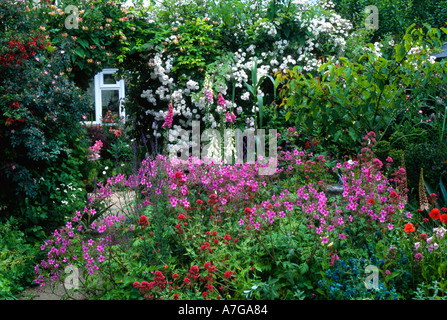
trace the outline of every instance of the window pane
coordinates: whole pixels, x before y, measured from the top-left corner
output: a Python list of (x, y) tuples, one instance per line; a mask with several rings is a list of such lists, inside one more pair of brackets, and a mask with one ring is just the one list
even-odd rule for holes
[(85, 115), (86, 117), (87, 118), (82, 120), (86, 121), (96, 121), (95, 116), (95, 86), (94, 79), (91, 79), (89, 82), (89, 86), (87, 90), (87, 94), (89, 95), (90, 107), (88, 113)]
[(109, 110), (113, 114), (111, 115), (115, 115), (119, 116), (119, 91), (117, 90), (101, 90), (102, 100), (102, 117), (104, 118)]
[(113, 74), (103, 74), (103, 84), (116, 84), (117, 82), (114, 77)]

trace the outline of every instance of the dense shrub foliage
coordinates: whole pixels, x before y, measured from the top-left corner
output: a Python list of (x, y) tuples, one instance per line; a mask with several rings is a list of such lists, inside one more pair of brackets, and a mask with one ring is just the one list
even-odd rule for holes
[(63, 49), (52, 46), (46, 33), (39, 28), (39, 23), (24, 5), (19, 4), (13, 7), (6, 0), (1, 5), (2, 12), (8, 12), (18, 20), (14, 23), (2, 26), (0, 39), (2, 43), (0, 57), (0, 86), (1, 90), (0, 105), (2, 111), (1, 140), (1, 182), (2, 186), (1, 201), (3, 208), (1, 215), (2, 222), (10, 216), (19, 217), (19, 222), (38, 231), (40, 227), (46, 228), (58, 226), (75, 207), (79, 206), (85, 196), (79, 177), (79, 168), (85, 151), (82, 147), (82, 138), (79, 121), (88, 108), (88, 98), (66, 77), (64, 65), (66, 61)]
[[(414, 23), (421, 26), (425, 23), (429, 24), (435, 28), (445, 27), (447, 22), (447, 11), (445, 10), (447, 2), (443, 0), (439, 1), (437, 0), (419, 1), (415, 0), (409, 1), (404, 0), (392, 1), (384, 0), (374, 1), (374, 3), (362, 0), (333, 0), (336, 10), (345, 18), (350, 20), (358, 27), (364, 27), (366, 18), (370, 13), (365, 14), (365, 8), (370, 5), (375, 5), (378, 10), (379, 28), (373, 32), (375, 40), (387, 35), (391, 35), (397, 40), (404, 34), (407, 27)], [(443, 36), (444, 40), (447, 37)]]

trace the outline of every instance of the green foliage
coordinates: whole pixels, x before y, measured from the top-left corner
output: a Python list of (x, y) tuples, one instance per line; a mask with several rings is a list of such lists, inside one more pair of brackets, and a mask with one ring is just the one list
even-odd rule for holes
[[(84, 89), (88, 88), (88, 80), (97, 73), (108, 67), (115, 67), (118, 62), (124, 60), (129, 50), (134, 46), (139, 45), (141, 40), (147, 38), (145, 26), (143, 23), (145, 12), (141, 5), (137, 4), (135, 8), (125, 9), (121, 7), (123, 1), (96, 1), (74, 0), (58, 1), (58, 5), (42, 5), (35, 7), (33, 11), (46, 29), (54, 46), (60, 47), (66, 42), (70, 43), (70, 48), (64, 51), (67, 58), (65, 69), (71, 79), (75, 81), (77, 85)], [(78, 17), (79, 21), (73, 21), (74, 17)]]
[(370, 131), (376, 132), (379, 136), (378, 140), (389, 137), (395, 131), (419, 125), (430, 132), (430, 128), (424, 128), (425, 123), (418, 123), (420, 119), (418, 111), (421, 101), (425, 103), (441, 92), (447, 77), (445, 63), (427, 62), (431, 52), (440, 46), (440, 30), (429, 28), (425, 31), (414, 27), (408, 29), (402, 43), (396, 44), (394, 52), (389, 57), (377, 51), (377, 47), (370, 43), (359, 60), (349, 60), (342, 57), (336, 61), (332, 60), (321, 67), (318, 75), (304, 74), (296, 69), (276, 78), (281, 88), (282, 104), (287, 111), (286, 120), (293, 115), (297, 126), (309, 136), (315, 131), (323, 138), (325, 147), (336, 155), (347, 154), (355, 154), (360, 150), (356, 147), (364, 134)]
[(374, 36), (371, 40), (377, 40), (391, 34), (397, 41), (403, 36), (407, 27), (414, 23), (420, 26), (424, 24), (428, 24), (435, 28), (439, 28), (444, 27), (447, 22), (447, 12), (445, 9), (447, 6), (447, 2), (443, 0), (430, 0), (426, 1), (410, 0), (400, 0), (396, 1), (382, 0), (372, 2), (363, 0), (334, 0), (335, 10), (340, 13), (343, 17), (352, 21), (356, 27), (365, 28), (365, 19), (367, 15), (364, 12), (366, 7), (370, 5), (375, 5), (378, 10), (379, 28), (374, 31)]
[(25, 288), (29, 286), (33, 279), (34, 274), (33, 267), (37, 260), (37, 255), (38, 249), (27, 242), (25, 235), (17, 226), (17, 222), (12, 218), (0, 225), (0, 299), (5, 300), (16, 299), (17, 294)]
[[(7, 1), (2, 1), (0, 5), (3, 11), (10, 11), (17, 16), (17, 21), (23, 21), (18, 25), (11, 25), (0, 30), (1, 49), (0, 54), (0, 90), (5, 93), (0, 97), (1, 119), (0, 145), (2, 156), (0, 167), (2, 171), (0, 176), (1, 184), (9, 188), (3, 188), (0, 202), (7, 208), (1, 212), (1, 222), (14, 215), (22, 226), (30, 230), (49, 229), (56, 227), (73, 208), (69, 206), (61, 206), (61, 201), (66, 201), (66, 195), (54, 191), (62, 184), (71, 184), (74, 189), (71, 193), (77, 200), (71, 204), (77, 207), (85, 196), (85, 191), (78, 191), (84, 187), (80, 184), (79, 169), (83, 163), (85, 150), (78, 152), (82, 145), (82, 132), (79, 122), (88, 109), (88, 98), (67, 77), (64, 71), (67, 60), (60, 50), (56, 50), (46, 39), (46, 35), (39, 27), (39, 23), (31, 12), (25, 10), (24, 4), (9, 7)], [(61, 46), (66, 48), (67, 43)]]

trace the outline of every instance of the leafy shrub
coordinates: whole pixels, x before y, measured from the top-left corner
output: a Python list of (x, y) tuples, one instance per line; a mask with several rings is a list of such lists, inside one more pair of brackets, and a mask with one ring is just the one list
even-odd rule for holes
[[(373, 3), (378, 9), (379, 28), (374, 31), (374, 39), (378, 40), (389, 34), (395, 36), (397, 41), (404, 34), (407, 27), (414, 23), (420, 25), (429, 24), (433, 27), (438, 28), (444, 27), (447, 20), (447, 15), (445, 9), (447, 4), (446, 1), (438, 1), (434, 0), (426, 1), (404, 1), (400, 0), (391, 2), (384, 0), (380, 0)], [(365, 8), (371, 4), (371, 2), (360, 0), (332, 0), (335, 5), (335, 10), (345, 18), (352, 20), (356, 27), (365, 27), (365, 20), (367, 15), (364, 14)]]
[[(0, 98), (0, 104), (2, 115), (1, 136), (1, 184), (10, 186), (1, 194), (1, 203), (8, 208), (2, 211), (1, 221), (14, 215), (25, 228), (31, 227), (30, 231), (37, 233), (40, 228), (52, 228), (58, 225), (72, 209), (70, 206), (61, 206), (61, 202), (66, 201), (64, 194), (59, 194), (55, 191), (63, 183), (67, 185), (73, 183), (73, 195), (82, 202), (85, 196), (79, 176), (79, 168), (83, 162), (82, 158), (73, 157), (82, 146), (82, 132), (79, 121), (88, 108), (88, 99), (67, 77), (65, 71), (66, 57), (63, 53), (66, 48), (63, 43), (58, 49), (51, 45), (31, 11), (25, 9), (25, 3), (12, 7), (8, 1), (1, 1), (0, 5), (2, 12), (8, 12), (16, 17), (7, 27), (3, 24), (0, 33), (1, 48), (0, 53), (0, 90), (5, 93)], [(76, 202), (73, 206), (79, 206), (80, 202)]]
[(17, 222), (12, 218), (0, 225), (0, 299), (14, 299), (17, 294), (30, 284), (34, 277), (33, 266), (37, 262), (38, 248), (27, 243), (25, 234), (17, 228)]
[[(318, 75), (304, 74), (297, 68), (277, 77), (283, 100), (281, 104), (287, 111), (286, 120), (292, 119), (306, 135), (322, 137), (322, 145), (336, 157), (346, 154), (354, 155), (358, 152), (360, 138), (369, 131), (377, 132), (379, 141), (387, 138), (396, 131), (403, 131), (404, 135), (410, 134), (414, 126), (420, 126), (420, 103), (426, 105), (428, 100), (442, 90), (446, 78), (445, 63), (436, 63), (431, 55), (440, 45), (439, 30), (428, 28), (424, 30), (413, 27), (404, 35), (402, 43), (396, 44), (394, 52), (389, 57), (380, 51), (380, 44), (369, 44), (363, 48), (363, 55), (356, 60), (350, 60), (343, 58), (330, 60), (319, 69)], [(439, 128), (431, 127), (423, 129), (438, 136)], [(438, 108), (435, 112), (442, 111)]]
[[(87, 89), (89, 79), (104, 68), (116, 66), (117, 62), (124, 59), (129, 48), (133, 46), (146, 37), (144, 26), (144, 11), (140, 5), (135, 8), (126, 9), (121, 6), (124, 1), (96, 1), (74, 0), (63, 0), (54, 5), (36, 6), (32, 8), (42, 25), (47, 31), (51, 41), (56, 46), (60, 46), (64, 43), (69, 42), (71, 47), (64, 52), (67, 58), (65, 65), (68, 75), (80, 88)], [(73, 16), (77, 16), (79, 21), (73, 21)]]

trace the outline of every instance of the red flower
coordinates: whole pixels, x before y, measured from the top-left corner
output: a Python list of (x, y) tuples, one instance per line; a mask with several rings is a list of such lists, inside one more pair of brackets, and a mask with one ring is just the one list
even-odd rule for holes
[(234, 273), (234, 271), (226, 271), (224, 274), (225, 277), (229, 279), (230, 277), (231, 279), (231, 277)]
[[(216, 268), (215, 265), (211, 265), (208, 269), (209, 273), (215, 273), (216, 272)], [(210, 280), (212, 281), (212, 277)]]
[(218, 244), (218, 239), (215, 239), (213, 240), (214, 244)]
[(420, 239), (422, 240), (426, 240), (427, 238), (427, 234), (424, 233), (420, 235)]
[(224, 239), (228, 241), (231, 240), (231, 236), (227, 234), (227, 235), (224, 236)]
[(186, 217), (184, 214), (179, 214), (178, 216), (178, 220), (181, 221), (187, 218)]
[(210, 262), (206, 262), (204, 265), (204, 268), (207, 269), (211, 266), (211, 263)]
[(176, 172), (175, 175), (175, 179), (181, 179), (183, 175), (182, 172)]
[(202, 296), (205, 298), (208, 294), (208, 292), (206, 291), (202, 293)]
[(176, 279), (180, 276), (176, 273), (172, 273), (174, 274), (172, 275), (173, 279)]
[(210, 244), (209, 242), (205, 242), (201, 247), (201, 251), (204, 251), (208, 246), (209, 248)]
[(376, 199), (372, 198), (368, 200), (368, 204), (371, 205), (373, 205), (375, 201), (375, 200)]
[(199, 200), (196, 200), (196, 204), (200, 205), (204, 203), (203, 202), (201, 199), (197, 199)]
[(442, 214), (440, 218), (440, 221), (443, 223), (447, 223), (447, 214)]
[(436, 208), (432, 209), (430, 213), (429, 214), (429, 215), (431, 218), (436, 220), (441, 218), (440, 210)]
[(177, 300), (179, 298), (179, 294), (175, 293), (177, 294), (174, 294), (174, 298), (172, 299)]
[(215, 230), (212, 234), (212, 236), (216, 237), (214, 236), (216, 236), (218, 232), (216, 231)]
[(248, 207), (244, 209), (244, 213), (247, 215), (251, 214), (252, 212), (251, 208), (248, 208)]
[(237, 243), (239, 241), (236, 237), (234, 240), (234, 243)]
[(140, 286), (139, 282), (135, 281), (133, 284), (133, 287), (136, 288), (140, 287)]
[(405, 226), (404, 231), (409, 234), (410, 233), (415, 231), (415, 228), (414, 228), (412, 223), (407, 223)]
[(391, 198), (389, 199), (393, 201), (397, 200), (398, 196), (398, 194), (394, 191), (392, 191), (389, 196)]
[(139, 218), (139, 222), (138, 224), (144, 227), (148, 226), (149, 224), (148, 218), (144, 215), (143, 215)]

